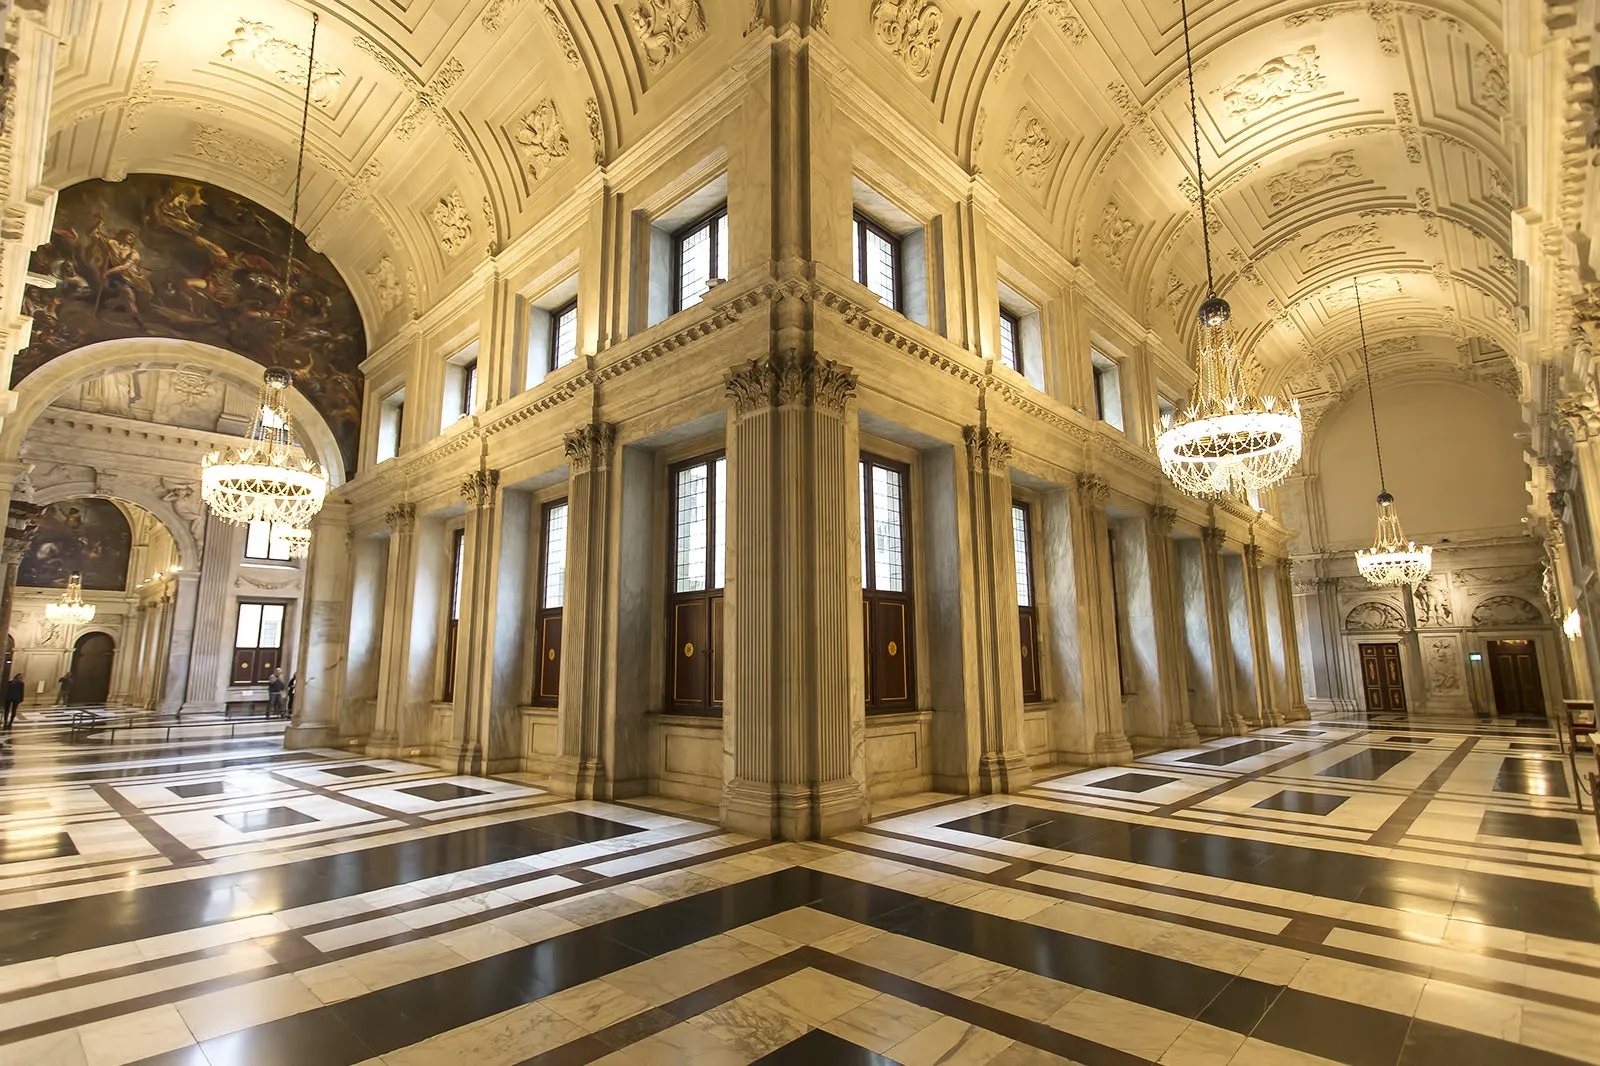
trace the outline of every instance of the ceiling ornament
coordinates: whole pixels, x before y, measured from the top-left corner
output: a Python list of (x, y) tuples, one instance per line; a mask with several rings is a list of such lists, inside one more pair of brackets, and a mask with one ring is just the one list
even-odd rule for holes
[(1093, 238), (1093, 247), (1107, 264), (1114, 267), (1122, 267), (1125, 263), (1128, 246), (1137, 230), (1137, 223), (1123, 214), (1119, 205), (1114, 200), (1108, 202), (1102, 210), (1100, 227)]
[(384, 254), (372, 269), (367, 271), (366, 274), (376, 296), (380, 312), (386, 315), (393, 311), (404, 300), (404, 290), (391, 257)]
[(1087, 38), (1088, 32), (1082, 20), (1065, 0), (1031, 0), (1014, 24), (997, 55), (993, 71), (996, 76), (1005, 72), (1040, 15), (1046, 14), (1070, 44), (1080, 44)]
[(123, 109), (122, 113), (121, 130), (124, 135), (132, 135), (138, 131), (144, 115), (155, 102), (153, 87), (157, 63), (151, 60), (140, 64), (129, 92), (121, 102)]
[(631, 9), (631, 19), (638, 42), (651, 72), (661, 72), (705, 34), (706, 26), (704, 13), (698, 0), (640, 0)]
[(472, 219), (460, 191), (456, 190), (440, 198), (429, 211), (429, 217), (438, 233), (440, 247), (449, 257), (458, 254), (469, 245), (473, 231)]
[(197, 123), (193, 130), (190, 149), (195, 156), (270, 182), (276, 182), (288, 161), (257, 141), (227, 128)]
[(1185, 308), (1194, 290), (1193, 286), (1188, 285), (1170, 268), (1167, 273), (1164, 289), (1159, 300), (1172, 319), (1175, 329), (1179, 329)]
[(1510, 111), (1510, 95), (1505, 61), (1493, 46), (1486, 44), (1474, 53), (1472, 70), (1474, 93), (1487, 110), (1498, 117)]
[(1373, 0), (1368, 6), (1368, 12), (1374, 23), (1380, 50), (1386, 56), (1398, 56), (1400, 52), (1398, 24), (1395, 15), (1395, 4), (1390, 0)]
[(173, 392), (177, 395), (179, 408), (194, 409), (210, 399), (214, 394), (214, 385), (211, 378), (204, 374), (181, 371), (173, 374), (171, 381)]
[(605, 162), (605, 143), (600, 109), (595, 98), (591, 97), (585, 101), (585, 114), (590, 138), (592, 143), (594, 164), (603, 166)]
[(1418, 186), (1415, 190), (1415, 194), (1418, 204), (1418, 215), (1422, 219), (1425, 233), (1429, 237), (1438, 238), (1440, 234), (1437, 215), (1433, 209), (1433, 198), (1431, 193), (1426, 187)]
[(1412, 102), (1410, 96), (1403, 92), (1395, 92), (1393, 96), (1397, 126), (1401, 137), (1408, 162), (1421, 164), (1423, 158), (1421, 142)]
[(1431, 272), (1436, 282), (1442, 290), (1449, 291), (1451, 284), (1451, 279), (1447, 263), (1441, 261), (1431, 265)]
[(567, 63), (574, 68), (581, 67), (581, 57), (565, 18), (553, 0), (544, 0), (542, 10), (549, 28), (557, 43)]
[[(1302, 445), (1302, 419), (1298, 402), (1257, 395), (1248, 383), (1245, 361), (1234, 345), (1229, 304), (1217, 294), (1213, 276), (1204, 171), (1201, 159), (1198, 114), (1186, 0), (1181, 3), (1193, 139), (1195, 171), (1206, 265), (1206, 298), (1200, 306), (1196, 381), (1187, 406), (1164, 416), (1156, 431), (1156, 449), (1164, 475), (1184, 494), (1200, 498), (1235, 498), (1255, 501), (1261, 492), (1284, 480), (1298, 461)], [(1270, 88), (1263, 83), (1250, 88), (1235, 83), (1231, 91), (1237, 101), (1240, 93), (1267, 93)]]
[(1342, 150), (1325, 157), (1304, 160), (1291, 169), (1268, 178), (1265, 185), (1272, 208), (1278, 208), (1314, 192), (1320, 192), (1333, 183), (1346, 179), (1360, 179), (1364, 175), (1354, 160), (1354, 150)]
[(491, 0), (484, 10), (480, 18), (480, 22), (484, 29), (491, 33), (499, 33), (504, 26), (508, 14), (511, 8), (519, 4), (521, 0)]
[(1314, 45), (1306, 45), (1297, 51), (1270, 59), (1255, 71), (1239, 76), (1223, 86), (1220, 91), (1223, 105), (1233, 117), (1247, 119), (1264, 109), (1298, 96), (1313, 93), (1324, 85), (1326, 79), (1320, 69), (1318, 52)]
[(870, 17), (874, 33), (880, 43), (899, 59), (912, 77), (918, 80), (926, 79), (932, 72), (933, 59), (942, 42), (941, 37), (944, 21), (944, 12), (934, 0), (873, 0)]
[(1371, 584), (1377, 586), (1416, 586), (1432, 572), (1431, 546), (1418, 547), (1415, 542), (1406, 540), (1395, 506), (1394, 498), (1386, 489), (1379, 436), (1372, 375), (1362, 313), (1359, 279), (1353, 279), (1354, 301), (1357, 311), (1373, 431), (1376, 460), (1380, 481), (1380, 492), (1377, 497), (1378, 514), (1376, 534), (1370, 549), (1358, 550), (1355, 554), (1359, 572)]
[(975, 117), (972, 134), (971, 151), (972, 156), (976, 157), (982, 147), (987, 121), (987, 109), (980, 106)]
[(366, 197), (376, 179), (381, 175), (382, 165), (378, 158), (372, 157), (354, 175), (350, 175), (345, 182), (345, 188), (333, 206), (333, 213), (339, 214), (347, 213)]
[(1334, 260), (1381, 246), (1377, 222), (1358, 222), (1337, 228), (1302, 245), (1300, 250), (1309, 266), (1319, 266)]
[[(286, 398), (293, 379), (289, 370), (273, 366), (265, 371), (257, 402), (243, 444), (209, 451), (202, 460), (201, 497), (212, 513), (221, 520), (240, 525), (259, 520), (306, 527), (323, 506), (329, 479), (319, 463), (307, 457), (296, 442)], [(306, 134), (315, 81), (315, 47), (319, 17), (314, 11), (309, 46), (304, 52), (307, 71), (301, 114), (299, 145), (283, 279), (283, 295), (273, 315), (287, 320), (293, 305), (295, 239), (304, 165)]]
[[(1371, 280), (1363, 285), (1364, 293), (1368, 300), (1378, 297), (1399, 296), (1403, 291), (1402, 284), (1399, 278), (1392, 276), (1382, 276)], [(1356, 303), (1354, 290), (1340, 285), (1329, 287), (1323, 295), (1324, 305), (1331, 309), (1350, 307)]]
[(68, 626), (84, 625), (92, 621), (96, 613), (95, 605), (84, 602), (82, 598), (82, 581), (81, 574), (75, 572), (70, 575), (65, 592), (61, 600), (47, 603), (44, 609), (46, 619), (51, 623)]
[(308, 64), (308, 50), (301, 44), (277, 36), (274, 28), (266, 23), (241, 19), (221, 56), (224, 61), (235, 62), (242, 58), (251, 59), (285, 86), (300, 91), (306, 82), (309, 68), (312, 101), (320, 107), (326, 108), (342, 86), (345, 76), (342, 70), (319, 63)]
[(1055, 138), (1041, 117), (1025, 103), (1018, 110), (1003, 149), (1006, 158), (1018, 176), (1036, 188), (1046, 185), (1050, 175), (1050, 165), (1056, 156)]
[(1153, 154), (1160, 157), (1169, 150), (1166, 142), (1151, 120), (1149, 110), (1140, 107), (1129, 88), (1120, 82), (1107, 83), (1108, 94), (1125, 117), (1128, 127), (1137, 130), (1145, 139)]
[(395, 136), (402, 141), (409, 140), (418, 130), (427, 117), (432, 116), (447, 133), (453, 131), (444, 112), (444, 99), (464, 75), (465, 69), (461, 61), (452, 56), (444, 62), (431, 80), (416, 91), (415, 100), (402, 115), (395, 127)]
[(509, 134), (523, 160), (529, 176), (537, 180), (555, 163), (568, 155), (570, 145), (553, 98), (546, 98), (535, 105), (533, 109), (523, 116)]
[(1511, 207), (1511, 193), (1508, 181), (1502, 171), (1487, 162), (1484, 166), (1484, 197), (1491, 203), (1507, 208)]

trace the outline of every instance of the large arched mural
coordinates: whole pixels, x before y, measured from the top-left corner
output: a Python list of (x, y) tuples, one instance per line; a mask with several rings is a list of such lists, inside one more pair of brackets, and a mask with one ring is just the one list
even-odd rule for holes
[(303, 235), (297, 236), (292, 308), (280, 317), (289, 226), (283, 218), (244, 197), (204, 182), (141, 173), (116, 184), (92, 179), (61, 191), (51, 240), (34, 253), (30, 269), (58, 279), (55, 289), (27, 288), (23, 310), (34, 317), (32, 341), (15, 359), (12, 386), (54, 357), (96, 342), (137, 337), (166, 337), (199, 341), (245, 354), (264, 366), (284, 367), (335, 434), (348, 472), (354, 472), (359, 435), (362, 386), (359, 365), (367, 351), (359, 310), (346, 284), (327, 258), (308, 249)]
[(17, 582), (20, 586), (65, 588), (72, 573), (80, 573), (85, 590), (124, 591), (132, 543), (131, 528), (126, 516), (115, 503), (102, 498), (89, 497), (64, 500), (47, 506), (37, 519), (38, 529), (19, 565)]

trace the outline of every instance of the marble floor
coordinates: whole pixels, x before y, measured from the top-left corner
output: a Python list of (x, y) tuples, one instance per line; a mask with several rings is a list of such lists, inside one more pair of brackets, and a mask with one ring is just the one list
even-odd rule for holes
[(0, 1064), (247, 1066), (642, 1063), (1163, 1064), (1186, 1066), (1337, 1063), (1417, 1066), (1600, 1062), (1600, 849), (1591, 815), (1576, 813), (1566, 764), (1543, 722), (1318, 721), (1150, 756), (1130, 766), (1058, 774), (1011, 796), (915, 795), (877, 804), (870, 826), (825, 843), (773, 845), (721, 831), (700, 807), (652, 797), (619, 804), (562, 801), (525, 780), (459, 778), (410, 763), (281, 749), (281, 723), (71, 734), (56, 717), (32, 715), (0, 754)]

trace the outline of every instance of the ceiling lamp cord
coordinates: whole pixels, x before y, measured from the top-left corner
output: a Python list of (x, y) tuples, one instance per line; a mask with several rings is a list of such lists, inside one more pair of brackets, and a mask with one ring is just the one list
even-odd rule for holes
[(313, 20), (308, 49), (306, 88), (303, 101), (296, 168), (292, 199), (290, 224), (283, 280), (284, 288), (281, 311), (287, 317), (293, 285), (292, 274), (303, 173), (303, 169), (314, 74), (314, 59), (320, 12), (313, 12)]
[(1195, 164), (1207, 279), (1207, 298), (1215, 298), (1215, 293), (1209, 237), (1208, 213), (1203, 166), (1201, 162), (1200, 141), (1193, 60), (1186, 0), (1179, 0), (1182, 16), (1186, 64), (1188, 76)]
[(1387, 495), (1386, 485), (1375, 405), (1375, 393), (1372, 376), (1359, 288), (1359, 278), (1353, 280), (1355, 291), (1355, 302), (1358, 315), (1358, 325), (1360, 333), (1365, 373), (1369, 394), (1369, 411), (1371, 415), (1378, 471), (1380, 476), (1380, 495)]

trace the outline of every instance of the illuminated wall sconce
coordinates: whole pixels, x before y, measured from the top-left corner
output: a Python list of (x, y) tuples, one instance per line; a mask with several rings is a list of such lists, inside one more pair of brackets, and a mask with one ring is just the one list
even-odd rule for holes
[(1568, 613), (1563, 622), (1562, 628), (1564, 633), (1569, 640), (1576, 640), (1580, 638), (1582, 633), (1581, 619), (1578, 610), (1574, 609)]

